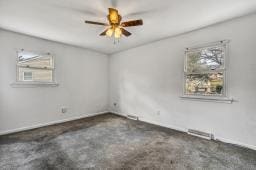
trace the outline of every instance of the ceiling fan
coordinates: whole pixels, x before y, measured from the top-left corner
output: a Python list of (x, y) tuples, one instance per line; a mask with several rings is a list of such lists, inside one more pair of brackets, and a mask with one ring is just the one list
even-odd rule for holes
[(112, 36), (117, 39), (118, 39), (123, 35), (125, 35), (127, 37), (131, 35), (132, 34), (123, 28), (128, 27), (143, 25), (143, 20), (139, 19), (140, 20), (134, 20), (123, 22), (121, 22), (122, 18), (120, 14), (119, 16), (118, 10), (113, 8), (109, 8), (109, 13), (107, 17), (109, 23), (104, 23), (92, 21), (87, 21), (86, 19), (85, 23), (90, 24), (92, 24), (105, 26), (109, 27), (99, 35), (101, 36), (105, 36), (112, 37)]

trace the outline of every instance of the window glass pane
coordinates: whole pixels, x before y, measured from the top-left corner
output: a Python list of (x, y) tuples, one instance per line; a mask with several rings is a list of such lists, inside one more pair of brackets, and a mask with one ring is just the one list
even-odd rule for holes
[(24, 75), (23, 80), (26, 81), (32, 81), (33, 80), (32, 73), (33, 72), (23, 72)]
[(19, 51), (18, 54), (18, 59), (19, 61), (23, 61), (38, 57), (39, 55), (35, 53), (26, 51)]
[(19, 73), (18, 80), (19, 81), (28, 81), (32, 78), (32, 80), (30, 80), (30, 81), (41, 82), (52, 82), (53, 80), (53, 70), (47, 69), (39, 69), (29, 68), (19, 67), (18, 70), (18, 75)]
[(49, 55), (38, 55), (34, 53), (23, 51), (18, 53), (18, 66), (30, 67), (39, 68), (53, 68), (53, 57)]
[(217, 96), (225, 94), (224, 93), (224, 87), (223, 89), (224, 83), (224, 74), (222, 73), (210, 73), (208, 74), (190, 74), (186, 75), (185, 80), (186, 84), (185, 85), (185, 94), (188, 95), (209, 95), (209, 96), (213, 95)]
[(225, 48), (222, 46), (214, 46), (216, 47), (211, 47), (193, 51), (188, 51), (186, 55), (186, 68), (188, 73), (196, 73), (204, 71), (209, 71), (221, 69), (224, 69), (224, 62)]

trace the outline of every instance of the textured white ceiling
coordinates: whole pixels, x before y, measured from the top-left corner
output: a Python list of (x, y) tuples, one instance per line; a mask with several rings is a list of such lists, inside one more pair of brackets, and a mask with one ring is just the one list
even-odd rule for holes
[[(95, 50), (107, 54), (113, 53), (167, 37), (172, 36), (197, 29), (213, 24), (237, 17), (245, 15), (256, 11), (256, 0), (0, 0), (0, 27), (6, 29), (42, 38)], [(104, 26), (85, 25), (83, 20), (93, 20), (102, 22), (106, 22), (106, 16), (108, 11), (108, 7), (116, 7), (123, 16), (123, 20), (136, 19), (140, 18), (144, 20), (144, 25), (139, 27), (126, 28), (134, 35), (128, 38), (123, 37), (118, 44), (114, 45), (111, 38), (97, 36), (104, 30)]]

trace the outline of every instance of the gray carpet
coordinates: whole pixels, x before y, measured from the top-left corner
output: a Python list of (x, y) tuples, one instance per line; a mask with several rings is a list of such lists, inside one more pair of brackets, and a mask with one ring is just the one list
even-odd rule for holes
[(102, 168), (117, 169), (182, 169), (214, 169), (218, 170), (227, 169), (235, 169), (239, 170), (246, 169), (256, 169), (256, 151), (238, 147), (232, 145), (219, 142), (205, 140), (172, 130), (140, 122), (127, 119), (110, 114), (103, 115), (84, 119), (24, 132), (0, 137), (0, 169), (20, 169), (24, 170), (59, 169), (98, 169)]

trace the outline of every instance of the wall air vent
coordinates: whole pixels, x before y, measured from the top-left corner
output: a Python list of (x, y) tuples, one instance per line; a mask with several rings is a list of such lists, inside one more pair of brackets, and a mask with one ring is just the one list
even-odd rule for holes
[(214, 139), (214, 135), (212, 134), (200, 131), (191, 129), (188, 129), (188, 134), (199, 137), (210, 140), (213, 140)]
[(140, 119), (136, 116), (132, 115), (127, 115), (127, 118), (130, 119), (134, 120), (138, 120)]

